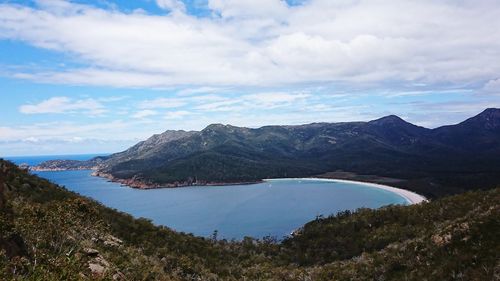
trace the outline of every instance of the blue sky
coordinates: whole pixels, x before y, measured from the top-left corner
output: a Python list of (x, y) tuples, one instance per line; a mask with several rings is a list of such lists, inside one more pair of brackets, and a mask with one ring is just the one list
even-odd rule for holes
[(271, 124), (294, 124), (369, 120), (390, 114), (396, 114), (415, 124), (432, 127), (459, 122), (489, 107), (500, 107), (500, 6), (493, 0), (470, 1), (330, 0), (291, 1), (257, 0), (149, 0), (127, 1), (100, 0), (90, 1), (39, 0), (35, 1), (0, 1), (0, 156), (117, 152), (151, 135), (170, 129), (199, 130), (212, 123), (220, 123), (254, 127)]

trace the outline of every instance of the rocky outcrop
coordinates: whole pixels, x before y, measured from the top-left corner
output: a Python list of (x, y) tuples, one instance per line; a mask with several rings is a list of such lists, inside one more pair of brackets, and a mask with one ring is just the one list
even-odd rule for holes
[(88, 267), (93, 277), (103, 277), (108, 271), (110, 267), (110, 263), (100, 254), (98, 250), (91, 248), (85, 248), (81, 250), (83, 254), (90, 258), (88, 262)]

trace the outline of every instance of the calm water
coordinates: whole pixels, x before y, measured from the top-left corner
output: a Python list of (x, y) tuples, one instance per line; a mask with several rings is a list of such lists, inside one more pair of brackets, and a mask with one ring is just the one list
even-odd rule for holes
[(281, 238), (319, 215), (328, 215), (343, 210), (364, 207), (376, 208), (387, 204), (406, 204), (405, 199), (393, 193), (357, 184), (306, 180), (274, 180), (260, 184), (232, 186), (206, 187), (190, 187), (170, 189), (141, 190), (129, 188), (116, 183), (109, 182), (104, 179), (90, 176), (91, 171), (64, 171), (60, 172), (38, 172), (37, 174), (80, 194), (93, 198), (108, 206), (131, 214), (136, 217), (150, 218), (154, 223), (164, 225), (179, 231), (188, 232), (201, 236), (210, 236), (214, 230), (218, 230), (219, 238), (238, 239), (248, 236), (259, 238), (269, 235)]

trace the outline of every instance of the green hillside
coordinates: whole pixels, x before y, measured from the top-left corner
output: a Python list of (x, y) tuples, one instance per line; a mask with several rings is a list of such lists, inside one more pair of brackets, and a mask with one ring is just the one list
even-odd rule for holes
[(135, 219), (128, 215), (105, 207), (91, 200), (77, 195), (17, 168), (9, 162), (0, 161), (0, 280), (78, 280), (93, 279), (116, 280), (499, 280), (500, 276), (500, 219), (500, 189), (470, 192), (415, 206), (391, 206), (376, 210), (363, 209), (353, 213), (345, 212), (332, 217), (320, 218), (307, 224), (293, 237), (280, 241), (270, 238), (258, 241), (249, 238), (239, 242), (200, 238), (155, 226), (145, 219)]

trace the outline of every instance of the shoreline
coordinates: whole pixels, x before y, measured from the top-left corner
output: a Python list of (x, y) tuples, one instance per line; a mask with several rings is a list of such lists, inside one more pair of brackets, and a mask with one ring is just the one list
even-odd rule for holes
[(83, 171), (85, 170), (94, 171), (97, 169), (93, 168), (53, 168), (45, 168), (29, 167), (28, 169), (29, 171), (40, 172), (51, 172), (70, 171)]
[(254, 182), (239, 182), (229, 183), (216, 182), (192, 183), (178, 182), (167, 185), (155, 185), (147, 184), (141, 181), (133, 180), (125, 180), (117, 179), (108, 174), (100, 173), (94, 171), (91, 176), (95, 176), (105, 178), (113, 182), (116, 182), (131, 188), (141, 189), (145, 190), (149, 189), (168, 188), (179, 188), (193, 186), (219, 186), (242, 185), (249, 185), (256, 184), (268, 181), (290, 180), (312, 180), (317, 181), (338, 182), (351, 183), (381, 189), (394, 193), (405, 199), (409, 205), (417, 204), (429, 201), (426, 197), (417, 193), (404, 189), (382, 184), (370, 182), (341, 179), (325, 178), (312, 177), (306, 178), (286, 178), (264, 179)]
[(136, 179), (118, 179), (106, 173), (101, 173), (93, 169), (40, 169), (32, 171), (50, 171), (85, 170), (92, 171), (91, 176), (99, 177), (131, 188), (143, 190), (165, 188), (178, 188), (194, 186), (219, 186), (242, 185), (249, 185), (256, 184), (268, 181), (291, 180), (312, 180), (316, 181), (339, 182), (358, 184), (380, 189), (395, 193), (406, 200), (409, 205), (416, 204), (429, 201), (426, 197), (417, 193), (404, 189), (382, 184), (364, 181), (329, 178), (310, 177), (304, 178), (285, 178), (263, 179), (259, 181), (251, 182), (236, 182), (232, 183), (228, 182), (225, 183), (221, 182), (199, 182), (195, 183), (179, 182), (168, 184), (152, 184)]
[(288, 180), (292, 179), (293, 180), (313, 180), (318, 181), (337, 182), (350, 183), (368, 186), (374, 188), (376, 188), (392, 192), (404, 198), (410, 205), (417, 204), (428, 201), (427, 198), (417, 193), (404, 189), (382, 184), (359, 181), (342, 179), (324, 178), (316, 178), (310, 177), (312, 178), (287, 178), (267, 179), (263, 181), (271, 181)]
[(181, 188), (185, 187), (206, 186), (219, 186), (242, 185), (247, 185), (256, 184), (264, 182), (263, 180), (258, 181), (244, 182), (176, 182), (165, 184), (157, 184), (149, 182), (146, 182), (140, 179), (122, 179), (116, 178), (110, 174), (97, 171), (95, 171), (90, 174), (93, 176), (103, 178), (108, 180), (131, 188), (143, 190), (153, 189), (170, 188)]

